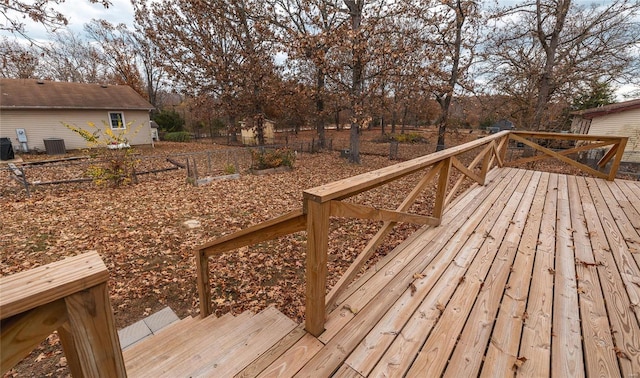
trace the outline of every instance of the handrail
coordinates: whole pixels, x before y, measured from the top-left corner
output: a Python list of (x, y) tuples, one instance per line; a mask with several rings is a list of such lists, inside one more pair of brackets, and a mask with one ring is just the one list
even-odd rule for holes
[(509, 135), (509, 131), (503, 131), (492, 135), (414, 159), (399, 163), (379, 169), (312, 188), (303, 191), (305, 198), (322, 203), (332, 200), (339, 200), (347, 198), (405, 176), (429, 167), (438, 162), (461, 154)]
[[(495, 166), (501, 167), (506, 164), (507, 150), (512, 140), (526, 145), (543, 154), (520, 158), (508, 164), (517, 164), (551, 158), (555, 158), (595, 176), (610, 180), (614, 180), (628, 138), (621, 137), (518, 131), (503, 131), (498, 133), (438, 152), (362, 174), (305, 190), (303, 194), (303, 209), (251, 227), (237, 233), (225, 236), (201, 247), (196, 252), (201, 317), (211, 315), (211, 301), (208, 260), (210, 256), (237, 248), (305, 230), (307, 234), (306, 281), (306, 306), (305, 325), (308, 332), (317, 336), (323, 332), (326, 311), (334, 307), (338, 298), (397, 222), (408, 222), (438, 227), (445, 209), (464, 179), (469, 179), (484, 186), (487, 172)], [(383, 225), (327, 295), (326, 290), (329, 217), (351, 217), (383, 221)], [(420, 181), (395, 210), (379, 209), (340, 201), (417, 172), (425, 172)], [(614, 159), (608, 173), (595, 170), (568, 157), (572, 154), (611, 145), (610, 149), (599, 162), (601, 168)], [(431, 216), (406, 213), (418, 197), (434, 179), (436, 188), (434, 192), (435, 204)], [(529, 139), (549, 139), (581, 141), (587, 143), (562, 151), (554, 151)], [(467, 167), (458, 157), (465, 153), (483, 147)], [(452, 187), (448, 186), (452, 168), (463, 174)]]
[(270, 240), (306, 229), (306, 217), (302, 210), (297, 210), (229, 235), (224, 236), (201, 246), (196, 251), (196, 262), (198, 279), (198, 283), (200, 315), (203, 318), (208, 316), (212, 313), (211, 302), (211, 292), (209, 282), (209, 271), (208, 260), (211, 256), (242, 247)]
[(126, 372), (108, 294), (108, 270), (96, 252), (90, 252), (13, 275), (0, 278), (0, 317), (2, 321), (0, 370), (2, 375), (24, 358), (43, 340), (57, 329), (67, 359), (69, 368), (73, 376), (103, 376), (126, 377)]

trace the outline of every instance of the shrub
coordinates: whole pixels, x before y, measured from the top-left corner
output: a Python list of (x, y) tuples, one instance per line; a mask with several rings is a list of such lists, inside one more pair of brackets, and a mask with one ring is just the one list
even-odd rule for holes
[(164, 139), (168, 141), (179, 142), (186, 142), (190, 141), (191, 137), (190, 133), (188, 132), (183, 131), (179, 132), (171, 132), (167, 133), (164, 135)]
[(183, 131), (184, 127), (184, 120), (179, 113), (174, 110), (163, 110), (152, 118), (158, 125), (161, 130), (168, 132), (178, 132)]
[(426, 143), (427, 139), (422, 136), (421, 134), (417, 133), (393, 134), (386, 134), (386, 133), (375, 140), (380, 143), (388, 143), (392, 141), (396, 141), (400, 143)]
[(224, 168), (224, 173), (228, 175), (231, 175), (236, 173), (236, 170), (235, 165), (231, 164), (226, 164)]
[[(87, 173), (97, 185), (108, 185), (115, 187), (131, 183), (135, 178), (135, 167), (139, 161), (134, 156), (133, 149), (129, 146), (127, 137), (131, 132), (131, 123), (128, 123), (125, 128), (115, 133), (105, 121), (103, 127), (99, 129), (94, 123), (88, 123), (89, 127), (95, 130), (92, 132), (69, 124), (63, 123), (64, 126), (80, 135), (87, 143), (89, 148), (91, 148), (90, 157), (92, 162), (87, 170)], [(142, 125), (132, 131), (134, 136), (137, 133)]]
[(292, 168), (295, 162), (296, 156), (293, 150), (286, 148), (279, 149), (267, 150), (264, 149), (251, 151), (252, 157), (252, 162), (251, 169), (257, 170), (281, 167), (279, 166), (284, 166)]
[(408, 133), (404, 134), (399, 134), (394, 136), (394, 139), (400, 143), (422, 143), (426, 142), (426, 140), (421, 134), (415, 133)]

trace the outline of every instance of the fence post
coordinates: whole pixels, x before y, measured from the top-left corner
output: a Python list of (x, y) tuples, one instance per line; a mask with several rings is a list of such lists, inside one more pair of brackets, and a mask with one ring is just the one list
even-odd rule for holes
[(399, 145), (398, 141), (392, 140), (390, 143), (389, 159), (392, 160), (396, 160), (398, 157), (398, 153)]
[(330, 202), (321, 203), (310, 199), (305, 199), (307, 213), (307, 246), (306, 269), (306, 304), (305, 327), (308, 332), (315, 336), (319, 336), (324, 330), (325, 315), (326, 311), (325, 304), (327, 269), (328, 237), (329, 228)]

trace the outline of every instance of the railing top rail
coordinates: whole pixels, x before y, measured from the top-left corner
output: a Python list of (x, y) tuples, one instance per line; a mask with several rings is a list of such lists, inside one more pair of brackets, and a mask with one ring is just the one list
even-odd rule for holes
[(108, 280), (108, 272), (104, 263), (96, 252), (90, 252), (22, 272), (0, 278), (0, 318), (4, 319), (29, 310), (105, 282)]
[(347, 198), (362, 192), (384, 184), (388, 182), (423, 169), (441, 161), (489, 143), (494, 140), (499, 139), (509, 134), (509, 131), (503, 131), (498, 133), (460, 145), (407, 161), (330, 183), (313, 188), (304, 191), (304, 198), (319, 202), (326, 202), (331, 200)]
[(548, 132), (528, 131), (516, 131), (514, 130), (509, 133), (514, 134), (524, 137), (535, 137), (544, 139), (546, 138), (560, 140), (573, 140), (596, 141), (604, 141), (617, 142), (622, 139), (627, 137), (615, 136), (604, 136), (600, 135), (561, 133)]

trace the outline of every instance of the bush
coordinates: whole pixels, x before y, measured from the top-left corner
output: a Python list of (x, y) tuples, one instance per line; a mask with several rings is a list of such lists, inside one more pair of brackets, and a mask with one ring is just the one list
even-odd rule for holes
[(142, 125), (138, 126), (135, 130), (131, 130), (131, 123), (129, 123), (121, 130), (114, 131), (105, 121), (102, 127), (98, 127), (93, 123), (87, 123), (93, 131), (62, 122), (64, 126), (82, 137), (87, 142), (88, 147), (92, 149), (90, 153), (91, 163), (87, 171), (87, 173), (97, 185), (108, 185), (113, 187), (117, 187), (129, 184), (135, 181), (135, 168), (138, 162), (135, 156), (134, 151), (129, 145), (128, 140), (128, 136), (137, 134)]
[(163, 110), (152, 118), (158, 125), (161, 130), (168, 132), (178, 132), (183, 131), (184, 127), (184, 120), (179, 113), (174, 110)]
[(226, 164), (224, 168), (224, 173), (227, 175), (231, 175), (236, 173), (236, 169), (235, 165), (231, 164)]
[(376, 139), (376, 142), (383, 143), (388, 143), (392, 141), (396, 141), (400, 143), (426, 143), (427, 139), (422, 136), (421, 134), (417, 133), (393, 134), (386, 134), (386, 133), (380, 137)]
[(293, 150), (286, 148), (280, 148), (282, 149), (266, 150), (251, 150), (252, 158), (252, 162), (251, 169), (256, 170), (275, 168), (282, 166), (293, 168), (295, 162), (296, 156)]
[(191, 137), (190, 133), (188, 132), (183, 131), (179, 132), (172, 132), (166, 133), (163, 138), (167, 141), (180, 142), (186, 142), (190, 141)]

